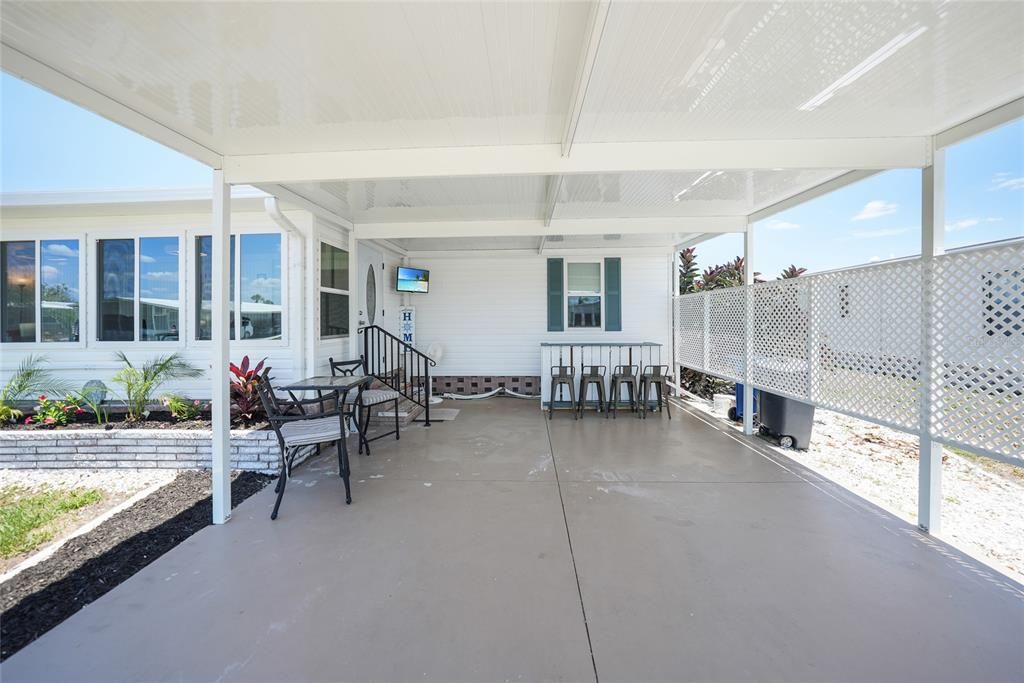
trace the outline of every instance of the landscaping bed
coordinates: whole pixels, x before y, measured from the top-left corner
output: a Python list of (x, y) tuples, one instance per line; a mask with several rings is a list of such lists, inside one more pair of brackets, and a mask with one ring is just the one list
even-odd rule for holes
[[(172, 481), (130, 507), (118, 513), (92, 530), (69, 540), (49, 558), (20, 572), (0, 586), (0, 661), (10, 656), (82, 608), (100, 597), (211, 522), (212, 515), (211, 476), (210, 471), (182, 471)], [(273, 477), (251, 472), (239, 472), (232, 475), (232, 504), (236, 505), (262, 489)]]

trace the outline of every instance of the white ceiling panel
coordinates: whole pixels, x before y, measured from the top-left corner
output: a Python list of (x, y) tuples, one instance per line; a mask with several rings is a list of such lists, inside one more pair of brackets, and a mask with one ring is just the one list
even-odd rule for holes
[(722, 2), (612, 3), (575, 141), (582, 142), (848, 137), (930, 135), (1024, 94), (1024, 2)]
[(577, 175), (564, 177), (558, 197), (554, 218), (590, 218), (746, 215), (845, 173), (840, 170), (719, 171), (714, 169), (703, 171)]
[(542, 214), (546, 193), (547, 181), (545, 176), (503, 176), (499, 177), (484, 177), (335, 182), (289, 186), (296, 192), (308, 198), (322, 201), (325, 195), (332, 209), (354, 223), (374, 223), (424, 221), (460, 221), (502, 219), (534, 218)]
[(588, 6), (577, 2), (486, 2), (408, 3), (384, 2), (3, 2), (2, 37), (5, 44), (49, 66), (220, 153), (232, 155), (306, 151), (542, 143), (560, 140), (579, 59)]

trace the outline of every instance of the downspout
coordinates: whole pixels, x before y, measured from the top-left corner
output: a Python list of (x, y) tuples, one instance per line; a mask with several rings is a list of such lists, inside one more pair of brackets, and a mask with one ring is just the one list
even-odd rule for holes
[[(306, 270), (305, 236), (299, 228), (289, 219), (284, 215), (280, 208), (279, 201), (276, 197), (267, 197), (264, 202), (264, 207), (267, 214), (282, 230), (286, 234), (297, 236), (299, 243), (299, 272), (303, 274), (300, 278), (300, 287), (302, 304), (297, 309), (298, 327), (300, 331), (299, 348), (301, 349), (298, 376), (303, 377), (311, 375), (309, 364), (312, 362), (313, 354), (306, 348), (310, 335), (307, 329), (307, 311), (306, 293), (307, 285), (305, 276)], [(289, 292), (294, 278), (289, 275)], [(288, 250), (291, 260), (292, 249)]]

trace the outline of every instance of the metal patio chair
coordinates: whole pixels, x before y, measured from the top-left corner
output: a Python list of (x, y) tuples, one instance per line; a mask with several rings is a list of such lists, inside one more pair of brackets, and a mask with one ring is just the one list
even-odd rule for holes
[(568, 387), (571, 408), (573, 412), (574, 419), (578, 418), (576, 405), (575, 384), (575, 368), (571, 366), (560, 365), (551, 367), (551, 382), (549, 404), (549, 420), (553, 418), (556, 390), (561, 397), (563, 387)]
[[(347, 450), (344, 443), (345, 433), (343, 425), (344, 413), (339, 407), (337, 394), (302, 400), (286, 400), (278, 398), (269, 382), (258, 381), (256, 388), (270, 424), (276, 435), (281, 452), (281, 469), (275, 489), (277, 496), (271, 516), (272, 521), (277, 518), (287, 481), (291, 476), (292, 466), (296, 457), (306, 449), (313, 449), (324, 443), (335, 443), (338, 452), (339, 474), (343, 480), (345, 488), (346, 504), (351, 504), (350, 471)], [(306, 406), (316, 406), (317, 412), (306, 412)], [(333, 400), (333, 408), (328, 407)]]
[(585, 365), (580, 380), (580, 394), (578, 404), (578, 409), (581, 420), (582, 419), (588, 391), (590, 386), (595, 386), (597, 395), (597, 408), (599, 412), (604, 411), (606, 407), (604, 379), (607, 372), (607, 366), (601, 365)]
[(605, 418), (616, 415), (622, 387), (627, 387), (631, 413), (637, 410), (639, 390), (638, 379), (639, 365), (616, 365), (611, 378), (607, 412)]
[[(367, 456), (370, 452), (369, 442), (394, 434), (396, 440), (400, 440), (399, 403), (402, 397), (399, 391), (386, 387), (380, 388), (368, 388), (359, 393), (346, 396), (346, 403), (353, 405), (360, 436), (358, 452), (361, 455), (365, 446)], [(393, 402), (394, 424), (394, 429), (368, 439), (366, 435), (369, 425), (371, 407)], [(353, 376), (359, 373), (365, 373), (366, 369), (364, 359), (344, 361), (335, 361), (329, 358), (332, 375), (337, 376)], [(365, 410), (365, 419), (361, 413)]]
[(649, 407), (649, 395), (651, 388), (655, 389), (657, 408), (665, 411), (669, 419), (671, 419), (668, 398), (668, 365), (649, 365), (645, 366), (640, 378), (640, 416), (645, 420)]

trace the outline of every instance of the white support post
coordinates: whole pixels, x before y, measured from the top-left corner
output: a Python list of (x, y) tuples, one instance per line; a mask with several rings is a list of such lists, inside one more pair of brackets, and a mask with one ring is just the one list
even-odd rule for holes
[(743, 433), (751, 436), (754, 432), (753, 420), (754, 410), (753, 377), (753, 333), (754, 329), (753, 320), (753, 292), (751, 286), (753, 282), (753, 224), (748, 222), (744, 236), (744, 285), (746, 289), (745, 322), (745, 353), (744, 376), (743, 411)]
[(352, 359), (360, 358), (361, 351), (358, 341), (359, 340), (358, 331), (360, 320), (359, 312), (362, 305), (360, 298), (360, 273), (358, 259), (358, 241), (356, 237), (356, 229), (351, 229), (348, 236), (349, 257), (349, 340), (348, 357)]
[(670, 374), (675, 382), (679, 382), (680, 372), (676, 352), (677, 342), (676, 337), (678, 326), (676, 319), (677, 305), (676, 298), (680, 293), (679, 285), (680, 255), (678, 247), (673, 246), (669, 261), (669, 294), (668, 311), (669, 333), (667, 338), (670, 345)]
[(942, 463), (943, 447), (931, 438), (931, 404), (935, 380), (932, 361), (933, 345), (931, 334), (934, 311), (933, 257), (944, 254), (944, 217), (945, 151), (937, 148), (934, 152), (933, 164), (922, 169), (922, 224), (921, 237), (922, 259), (922, 307), (921, 326), (922, 330), (921, 379), (921, 412), (919, 434), (918, 527), (934, 535), (940, 533), (942, 497)]
[(212, 286), (211, 382), (212, 444), (212, 486), (213, 524), (222, 524), (228, 521), (231, 512), (230, 411), (229, 379), (228, 370), (229, 359), (230, 271), (230, 186), (225, 182), (223, 170), (213, 170), (212, 212), (211, 222), (212, 234), (212, 252), (211, 256)]

